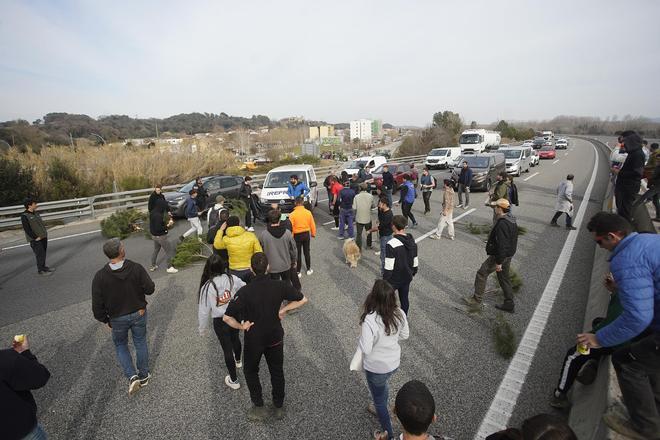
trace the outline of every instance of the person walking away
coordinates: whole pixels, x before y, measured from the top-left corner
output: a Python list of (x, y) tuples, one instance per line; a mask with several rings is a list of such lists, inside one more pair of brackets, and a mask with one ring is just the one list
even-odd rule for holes
[(355, 196), (355, 191), (350, 187), (350, 183), (346, 182), (345, 186), (339, 193), (338, 201), (339, 205), (339, 229), (338, 238), (342, 240), (346, 238), (345, 233), (345, 226), (348, 230), (348, 238), (355, 238), (353, 221), (354, 221), (353, 201)]
[(483, 263), (475, 276), (474, 295), (463, 299), (470, 306), (481, 306), (488, 276), (495, 271), (504, 296), (504, 303), (494, 305), (498, 310), (514, 313), (514, 305), (513, 294), (509, 271), (512, 257), (516, 254), (518, 230), (515, 217), (509, 215), (510, 202), (505, 199), (499, 199), (493, 204), (497, 220), (490, 232), (486, 246), (487, 259)]
[(46, 440), (47, 436), (37, 419), (37, 405), (31, 391), (44, 387), (50, 378), (50, 371), (38, 361), (37, 357), (30, 351), (29, 339), (27, 335), (23, 335), (22, 341), (12, 340), (12, 348), (0, 349), (0, 425), (2, 429), (3, 439), (10, 440), (28, 439), (33, 440)]
[(183, 235), (179, 237), (179, 241), (182, 241), (191, 234), (196, 233), (200, 240), (203, 231), (199, 216), (198, 203), (197, 205), (196, 199), (198, 195), (197, 191), (195, 189), (191, 189), (189, 193), (189, 197), (186, 201), (185, 210), (185, 214), (186, 218), (191, 225), (190, 229), (186, 231)]
[(647, 180), (647, 186), (649, 190), (655, 190), (655, 192), (652, 199), (655, 210), (655, 216), (654, 221), (660, 221), (660, 149), (657, 142), (650, 145), (650, 155), (645, 167), (644, 173)]
[(199, 332), (201, 336), (205, 336), (208, 331), (210, 317), (212, 318), (213, 328), (220, 343), (227, 369), (229, 374), (225, 377), (225, 384), (230, 388), (236, 390), (240, 388), (236, 369), (242, 367), (241, 357), (242, 347), (239, 336), (239, 331), (229, 326), (223, 321), (223, 317), (230, 301), (245, 284), (242, 280), (230, 273), (227, 263), (219, 255), (213, 254), (207, 259), (200, 282), (198, 293), (198, 312)]
[[(248, 421), (262, 421), (268, 417), (264, 404), (259, 376), (259, 366), (262, 355), (264, 356), (270, 372), (274, 410), (273, 415), (275, 419), (280, 419), (284, 416), (285, 381), (283, 365), (284, 361), (284, 333), (281, 322), (289, 312), (302, 306), (309, 300), (289, 283), (279, 280), (274, 280), (267, 276), (268, 260), (264, 253), (259, 252), (253, 255), (251, 261), (251, 268), (255, 276), (251, 283), (241, 288), (230, 302), (223, 317), (224, 322), (233, 328), (244, 331), (244, 354), (243, 361), (245, 378), (253, 405), (248, 412)], [(282, 301), (289, 301), (283, 308)]]
[(240, 226), (240, 219), (236, 216), (230, 216), (225, 224), (226, 228), (221, 227), (214, 242), (214, 248), (219, 250), (226, 249), (228, 254), (228, 262), (231, 273), (247, 283), (251, 281), (252, 275), (250, 268), (250, 262), (253, 255), (263, 250), (256, 235)]
[(508, 175), (507, 177), (509, 182), (508, 199), (510, 202), (510, 212), (512, 212), (512, 206), (519, 206), (518, 191), (518, 189), (514, 182), (514, 176), (512, 175)]
[(632, 206), (638, 195), (641, 185), (645, 161), (645, 157), (641, 147), (642, 143), (641, 137), (635, 132), (629, 130), (621, 134), (623, 145), (627, 154), (625, 161), (620, 168), (612, 167), (611, 171), (616, 177), (614, 192), (616, 205), (617, 209), (617, 213), (633, 224), (633, 210)]
[(498, 216), (494, 208), (495, 204), (498, 200), (503, 199), (509, 201), (509, 205), (508, 209), (510, 210), (509, 190), (510, 186), (508, 179), (508, 174), (505, 172), (500, 172), (496, 177), (497, 181), (492, 193), (490, 195), (490, 206), (493, 207), (493, 224), (497, 223)]
[(272, 279), (280, 279), (290, 282), (291, 272), (291, 268), (296, 266), (297, 254), (296, 245), (294, 241), (292, 233), (283, 226), (280, 222), (280, 212), (271, 209), (267, 214), (268, 218), (268, 225), (265, 231), (262, 232), (259, 238), (260, 244), (270, 263), (269, 271)]
[(378, 204), (378, 224), (368, 232), (374, 232), (378, 231), (379, 235), (379, 242), (380, 246), (378, 251), (375, 252), (375, 255), (380, 256), (381, 264), (381, 277), (384, 273), (384, 267), (386, 252), (386, 248), (387, 242), (391, 239), (393, 231), (392, 227), (393, 213), (389, 205), (389, 201), (385, 195), (381, 195)]
[(289, 219), (293, 233), (293, 238), (296, 244), (297, 253), (296, 269), (298, 278), (301, 276), (302, 264), (302, 254), (304, 254), (307, 271), (308, 276), (313, 274), (313, 270), (311, 264), (311, 257), (310, 250), (311, 238), (316, 237), (316, 227), (314, 218), (311, 212), (303, 206), (303, 199), (300, 197), (295, 200), (295, 206), (293, 212), (290, 214)]
[(557, 188), (556, 192), (557, 196), (557, 199), (555, 207), (555, 213), (550, 223), (551, 226), (558, 227), (557, 221), (562, 214), (565, 214), (566, 218), (566, 229), (571, 230), (577, 229), (572, 224), (572, 216), (574, 208), (573, 201), (573, 192), (574, 184), (573, 186), (574, 174), (568, 174), (565, 181), (561, 182)]
[(332, 171), (329, 171), (328, 174), (324, 180), (323, 185), (324, 186), (326, 190), (328, 203), (329, 213), (332, 214), (332, 205), (333, 195), (332, 190), (333, 178), (337, 178), (333, 175)]
[[(95, 319), (107, 325), (111, 330), (118, 360), (129, 383), (128, 392), (130, 396), (142, 387), (147, 386), (150, 379), (147, 340), (147, 303), (145, 295), (152, 295), (156, 287), (145, 269), (139, 264), (127, 259), (124, 245), (117, 237), (104, 242), (103, 252), (110, 261), (95, 274), (92, 283), (92, 309)], [(128, 346), (128, 334), (130, 330), (136, 354), (137, 372)]]
[[(216, 198), (216, 203), (208, 210), (207, 217), (207, 225), (208, 229), (207, 234), (207, 244), (213, 244), (216, 235), (221, 225), (228, 217), (229, 210), (224, 207), (225, 198), (221, 195), (217, 195)], [(226, 215), (224, 216), (222, 215), (223, 211)]]
[(339, 230), (339, 215), (340, 211), (339, 204), (339, 194), (344, 187), (338, 180), (335, 176), (331, 187), (332, 197), (331, 208), (335, 226), (330, 229), (333, 230)]
[(415, 228), (418, 224), (412, 212), (412, 207), (416, 197), (416, 191), (413, 184), (412, 180), (412, 176), (406, 174), (404, 184), (400, 187), (401, 195), (401, 200), (402, 212), (405, 218), (409, 218), (412, 222), (411, 228)]
[(387, 197), (388, 201), (388, 206), (392, 207), (392, 195), (394, 187), (395, 182), (394, 178), (392, 174), (389, 170), (389, 167), (386, 163), (383, 167), (382, 180), (381, 193)]
[(151, 265), (149, 270), (153, 272), (158, 269), (157, 260), (161, 247), (164, 251), (167, 264), (167, 268), (166, 272), (172, 274), (179, 272), (172, 264), (173, 250), (168, 238), (168, 229), (167, 224), (171, 219), (169, 212), (169, 207), (164, 197), (161, 193), (160, 195), (154, 198), (152, 208), (149, 212), (149, 229), (154, 244), (154, 248), (151, 259)]
[(21, 215), (21, 222), (25, 235), (26, 239), (35, 255), (39, 275), (44, 276), (50, 276), (56, 269), (46, 266), (47, 247), (48, 235), (46, 227), (41, 217), (37, 211), (38, 206), (37, 201), (33, 198), (29, 197), (24, 200), (25, 211)]
[(407, 224), (407, 219), (401, 215), (395, 215), (392, 220), (392, 226), (393, 234), (391, 239), (387, 242), (383, 279), (389, 282), (393, 289), (397, 291), (399, 298), (401, 308), (407, 316), (409, 308), (409, 290), (411, 281), (418, 271), (418, 265), (417, 246), (413, 237), (404, 231)]
[(439, 220), (436, 233), (430, 236), (429, 238), (436, 239), (440, 239), (445, 226), (447, 226), (450, 240), (454, 240), (455, 236), (453, 220), (454, 194), (453, 186), (451, 180), (445, 178), (443, 182), (444, 186), (442, 209), (442, 214)]
[[(403, 385), (397, 393), (395, 400), (394, 413), (399, 421), (403, 430), (400, 440), (411, 440), (415, 439), (434, 440), (432, 436), (427, 433), (431, 424), (437, 421), (435, 413), (436, 408), (434, 399), (431, 393), (425, 384), (417, 380), (411, 380)], [(445, 439), (447, 437), (442, 437), (437, 440)]]
[(577, 342), (590, 348), (611, 347), (630, 341), (628, 345), (616, 349), (612, 355), (612, 360), (627, 411), (630, 417), (629, 421), (613, 411), (608, 413), (602, 418), (610, 428), (619, 433), (634, 439), (655, 439), (660, 438), (660, 364), (660, 235), (634, 233), (630, 223), (620, 215), (601, 212), (594, 215), (587, 224), (587, 228), (599, 246), (611, 252), (609, 260), (613, 281), (618, 292), (623, 311), (617, 319), (593, 333), (582, 333), (577, 335)]
[(432, 192), (436, 185), (434, 177), (429, 174), (428, 168), (424, 168), (420, 181), (421, 188), (423, 197), (424, 207), (425, 205), (424, 215), (430, 213), (430, 199)]
[(290, 199), (294, 200), (299, 197), (307, 198), (309, 194), (310, 190), (307, 184), (303, 181), (299, 180), (299, 176), (294, 174), (290, 176), (287, 192)]
[[(473, 172), (469, 166), (467, 161), (463, 161), (461, 170), (458, 179), (458, 203), (457, 208), (464, 207), (466, 210), (469, 206), (469, 201), (470, 187), (472, 182), (473, 176)], [(465, 194), (465, 205), (463, 205), (462, 195)]]
[(252, 198), (252, 185), (251, 187), (252, 177), (250, 176), (245, 176), (242, 184), (239, 190), (239, 200), (243, 201), (246, 207), (245, 221), (245, 225), (246, 229), (250, 232), (255, 231), (252, 225), (253, 221), (252, 210), (251, 204), (252, 206), (251, 196)]
[(207, 189), (204, 187), (204, 183), (201, 177), (197, 177), (196, 182), (192, 189), (197, 191), (196, 203), (199, 212), (202, 213), (206, 210), (207, 206), (208, 199), (209, 197)]
[(363, 365), (374, 408), (369, 410), (376, 413), (382, 429), (374, 433), (374, 439), (393, 439), (394, 435), (388, 407), (388, 379), (399, 369), (401, 354), (400, 340), (409, 339), (409, 327), (405, 312), (397, 304), (392, 286), (386, 280), (376, 280), (371, 291), (364, 302), (360, 319), (360, 335), (357, 348), (363, 353)]
[(362, 250), (362, 232), (365, 231), (367, 236), (366, 241), (367, 248), (372, 249), (372, 233), (370, 232), (372, 228), (371, 210), (375, 207), (374, 199), (369, 191), (366, 183), (361, 183), (358, 188), (358, 193), (354, 198), (352, 208), (355, 213), (355, 218), (357, 230), (356, 239), (357, 246)]

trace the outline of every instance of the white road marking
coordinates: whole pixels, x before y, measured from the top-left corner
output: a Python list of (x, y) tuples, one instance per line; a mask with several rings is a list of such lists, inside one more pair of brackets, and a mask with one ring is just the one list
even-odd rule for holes
[[(437, 227), (415, 239), (415, 242), (418, 243), (427, 238), (431, 235), (437, 232)], [(476, 208), (471, 208), (453, 219), (454, 223), (455, 222), (475, 211), (476, 211)]]
[(565, 155), (563, 156), (568, 156), (568, 152), (567, 152), (563, 154)]
[(558, 159), (556, 160), (551, 164), (555, 164), (559, 162), (561, 160)]
[(523, 180), (523, 181), (527, 181), (536, 176), (540, 174), (540, 172), (535, 172), (535, 173), (529, 176), (524, 179)]
[(530, 321), (521, 339), (516, 352), (510, 363), (506, 373), (474, 439), (482, 440), (492, 433), (506, 428), (514, 409), (544, 331), (554, 303), (563, 279), (575, 245), (581, 225), (595, 181), (597, 172), (598, 152), (592, 143), (595, 156), (595, 163), (590, 180), (577, 213), (574, 224), (577, 229), (569, 231), (568, 236)]
[[(94, 234), (102, 231), (100, 230), (94, 230), (92, 231), (85, 232), (77, 234), (76, 234), (60, 237), (49, 239), (48, 240), (49, 243), (55, 241), (71, 238), (87, 235)], [(29, 246), (29, 242), (24, 244), (6, 247), (1, 249), (2, 251), (14, 249)]]
[(333, 220), (323, 223), (324, 226), (327, 225), (334, 223), (334, 220)]

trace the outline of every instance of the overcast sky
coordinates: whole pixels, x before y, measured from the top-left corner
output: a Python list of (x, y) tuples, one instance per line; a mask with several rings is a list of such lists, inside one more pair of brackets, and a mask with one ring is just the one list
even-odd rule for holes
[(458, 111), (466, 121), (490, 122), (499, 119), (531, 120), (549, 118), (560, 114), (605, 116), (633, 114), (660, 118), (660, 1), (559, 0), (483, 1), (308, 1), (209, 1), (0, 0), (0, 120), (23, 118), (31, 121), (49, 112), (84, 113), (94, 117), (115, 113), (143, 117), (159, 117), (195, 111), (247, 116), (260, 113), (276, 118), (294, 115), (337, 123), (363, 117), (404, 125), (426, 125), (436, 110)]

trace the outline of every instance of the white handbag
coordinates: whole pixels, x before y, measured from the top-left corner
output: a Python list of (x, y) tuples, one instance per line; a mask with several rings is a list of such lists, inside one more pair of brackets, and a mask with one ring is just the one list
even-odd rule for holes
[(350, 363), (350, 371), (362, 371), (364, 370), (363, 365), (363, 354), (362, 350), (358, 347)]

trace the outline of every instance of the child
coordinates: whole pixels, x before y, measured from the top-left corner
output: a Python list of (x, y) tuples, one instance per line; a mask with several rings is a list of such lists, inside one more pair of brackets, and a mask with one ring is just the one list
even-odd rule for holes
[[(416, 380), (412, 380), (403, 385), (397, 394), (395, 400), (394, 412), (402, 426), (403, 432), (399, 438), (401, 440), (435, 440), (432, 436), (427, 433), (429, 426), (437, 420), (435, 413), (435, 404), (433, 396), (425, 385), (421, 382)], [(447, 437), (441, 437), (442, 440)]]

